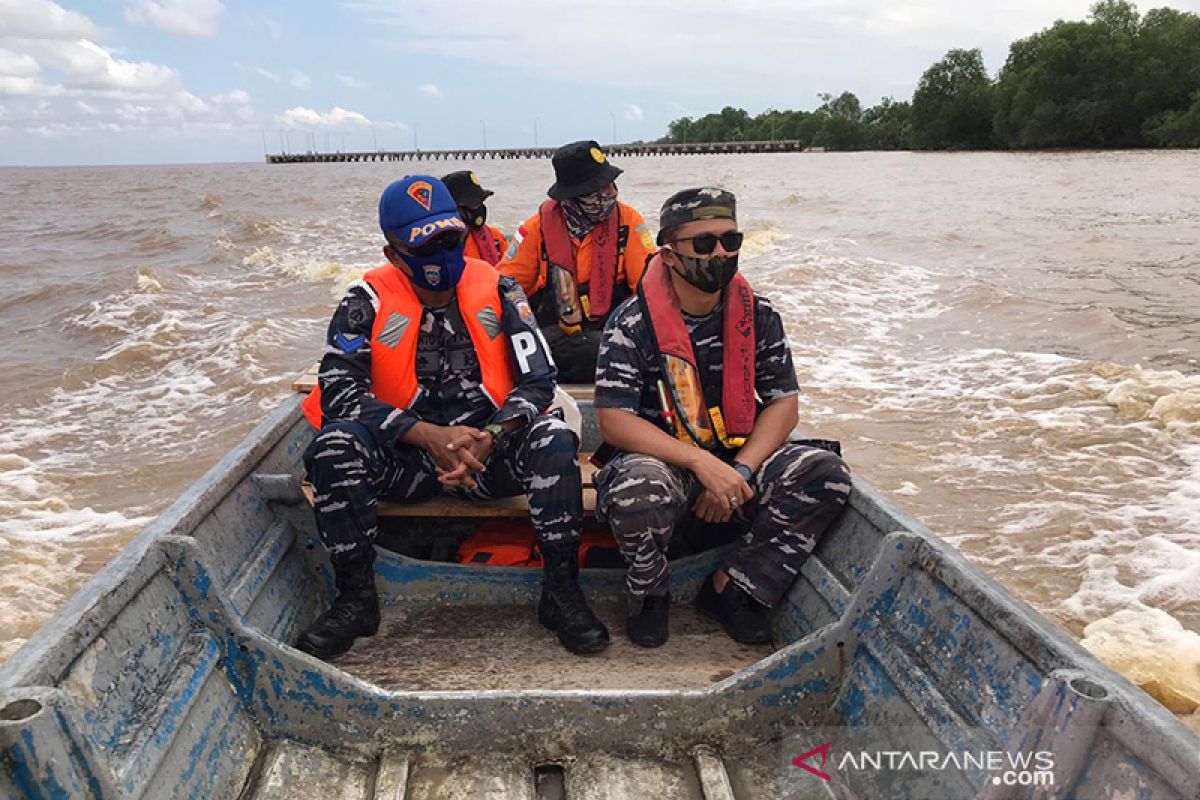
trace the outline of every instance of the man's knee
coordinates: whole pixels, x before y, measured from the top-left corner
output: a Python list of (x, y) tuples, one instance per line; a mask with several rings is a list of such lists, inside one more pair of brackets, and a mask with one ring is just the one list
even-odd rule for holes
[(565, 458), (569, 461), (574, 459), (578, 451), (579, 439), (568, 424), (556, 415), (544, 414), (535, 418), (531, 425), (527, 446), (531, 460), (560, 462)]
[(305, 452), (304, 458), (309, 478), (317, 486), (340, 477), (351, 476), (367, 476), (375, 445), (374, 438), (365, 426), (354, 422), (334, 422), (324, 425)]
[(638, 526), (655, 527), (664, 524), (673, 524), (687, 499), (682, 484), (667, 464), (649, 455), (622, 455), (606, 468), (598, 494), (598, 514), (616, 527), (622, 527), (621, 522), (632, 523)]
[(779, 493), (789, 495), (801, 492), (813, 499), (824, 499), (844, 503), (849, 495), (852, 483), (849, 467), (841, 457), (830, 451), (819, 448), (786, 446), (764, 465), (762, 480), (765, 486), (765, 495)]

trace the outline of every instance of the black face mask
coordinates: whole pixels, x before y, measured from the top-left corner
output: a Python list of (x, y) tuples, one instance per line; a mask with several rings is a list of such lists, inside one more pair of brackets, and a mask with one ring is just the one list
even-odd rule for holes
[(460, 215), (470, 228), (475, 229), (481, 228), (485, 225), (487, 217), (487, 206), (482, 204), (473, 208), (463, 207), (459, 206), (459, 211)]
[(679, 264), (674, 270), (678, 275), (690, 284), (705, 293), (715, 293), (725, 288), (732, 280), (738, 270), (738, 254), (698, 258), (686, 256), (675, 251), (675, 257)]

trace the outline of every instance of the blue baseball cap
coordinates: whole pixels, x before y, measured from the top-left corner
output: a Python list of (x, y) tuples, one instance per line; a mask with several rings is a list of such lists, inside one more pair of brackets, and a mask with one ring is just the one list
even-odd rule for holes
[(392, 183), (382, 193), (379, 203), (379, 222), (381, 230), (394, 236), (405, 246), (414, 247), (419, 246), (437, 234), (447, 231), (466, 231), (466, 225), (458, 214), (457, 205), (446, 186), (437, 177), (422, 175), (410, 175)]

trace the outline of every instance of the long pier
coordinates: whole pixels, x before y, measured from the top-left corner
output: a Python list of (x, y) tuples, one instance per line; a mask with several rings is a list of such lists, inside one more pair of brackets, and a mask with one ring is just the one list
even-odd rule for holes
[[(315, 163), (342, 163), (394, 161), (513, 159), (550, 158), (557, 149), (552, 147), (526, 147), (522, 148), (477, 148), (442, 150), (337, 152), (316, 152), (268, 154), (265, 161), (270, 164)], [(818, 151), (823, 148), (805, 148), (799, 140), (708, 142), (679, 144), (615, 144), (604, 148), (608, 155), (620, 158), (635, 156), (780, 153), (810, 151)]]

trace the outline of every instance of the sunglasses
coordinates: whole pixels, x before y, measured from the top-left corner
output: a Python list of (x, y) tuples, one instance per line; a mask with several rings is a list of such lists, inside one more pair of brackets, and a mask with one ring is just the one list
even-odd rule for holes
[(464, 233), (456, 231), (450, 231), (438, 235), (419, 246), (407, 248), (408, 252), (415, 256), (421, 257), (434, 255), (443, 250), (454, 250), (459, 248), (463, 245)]
[(696, 236), (672, 240), (672, 243), (684, 241), (690, 241), (695, 252), (700, 255), (711, 254), (715, 249), (718, 241), (726, 252), (731, 253), (737, 252), (742, 245), (744, 237), (743, 233), (739, 231), (730, 231), (720, 234), (705, 233)]

